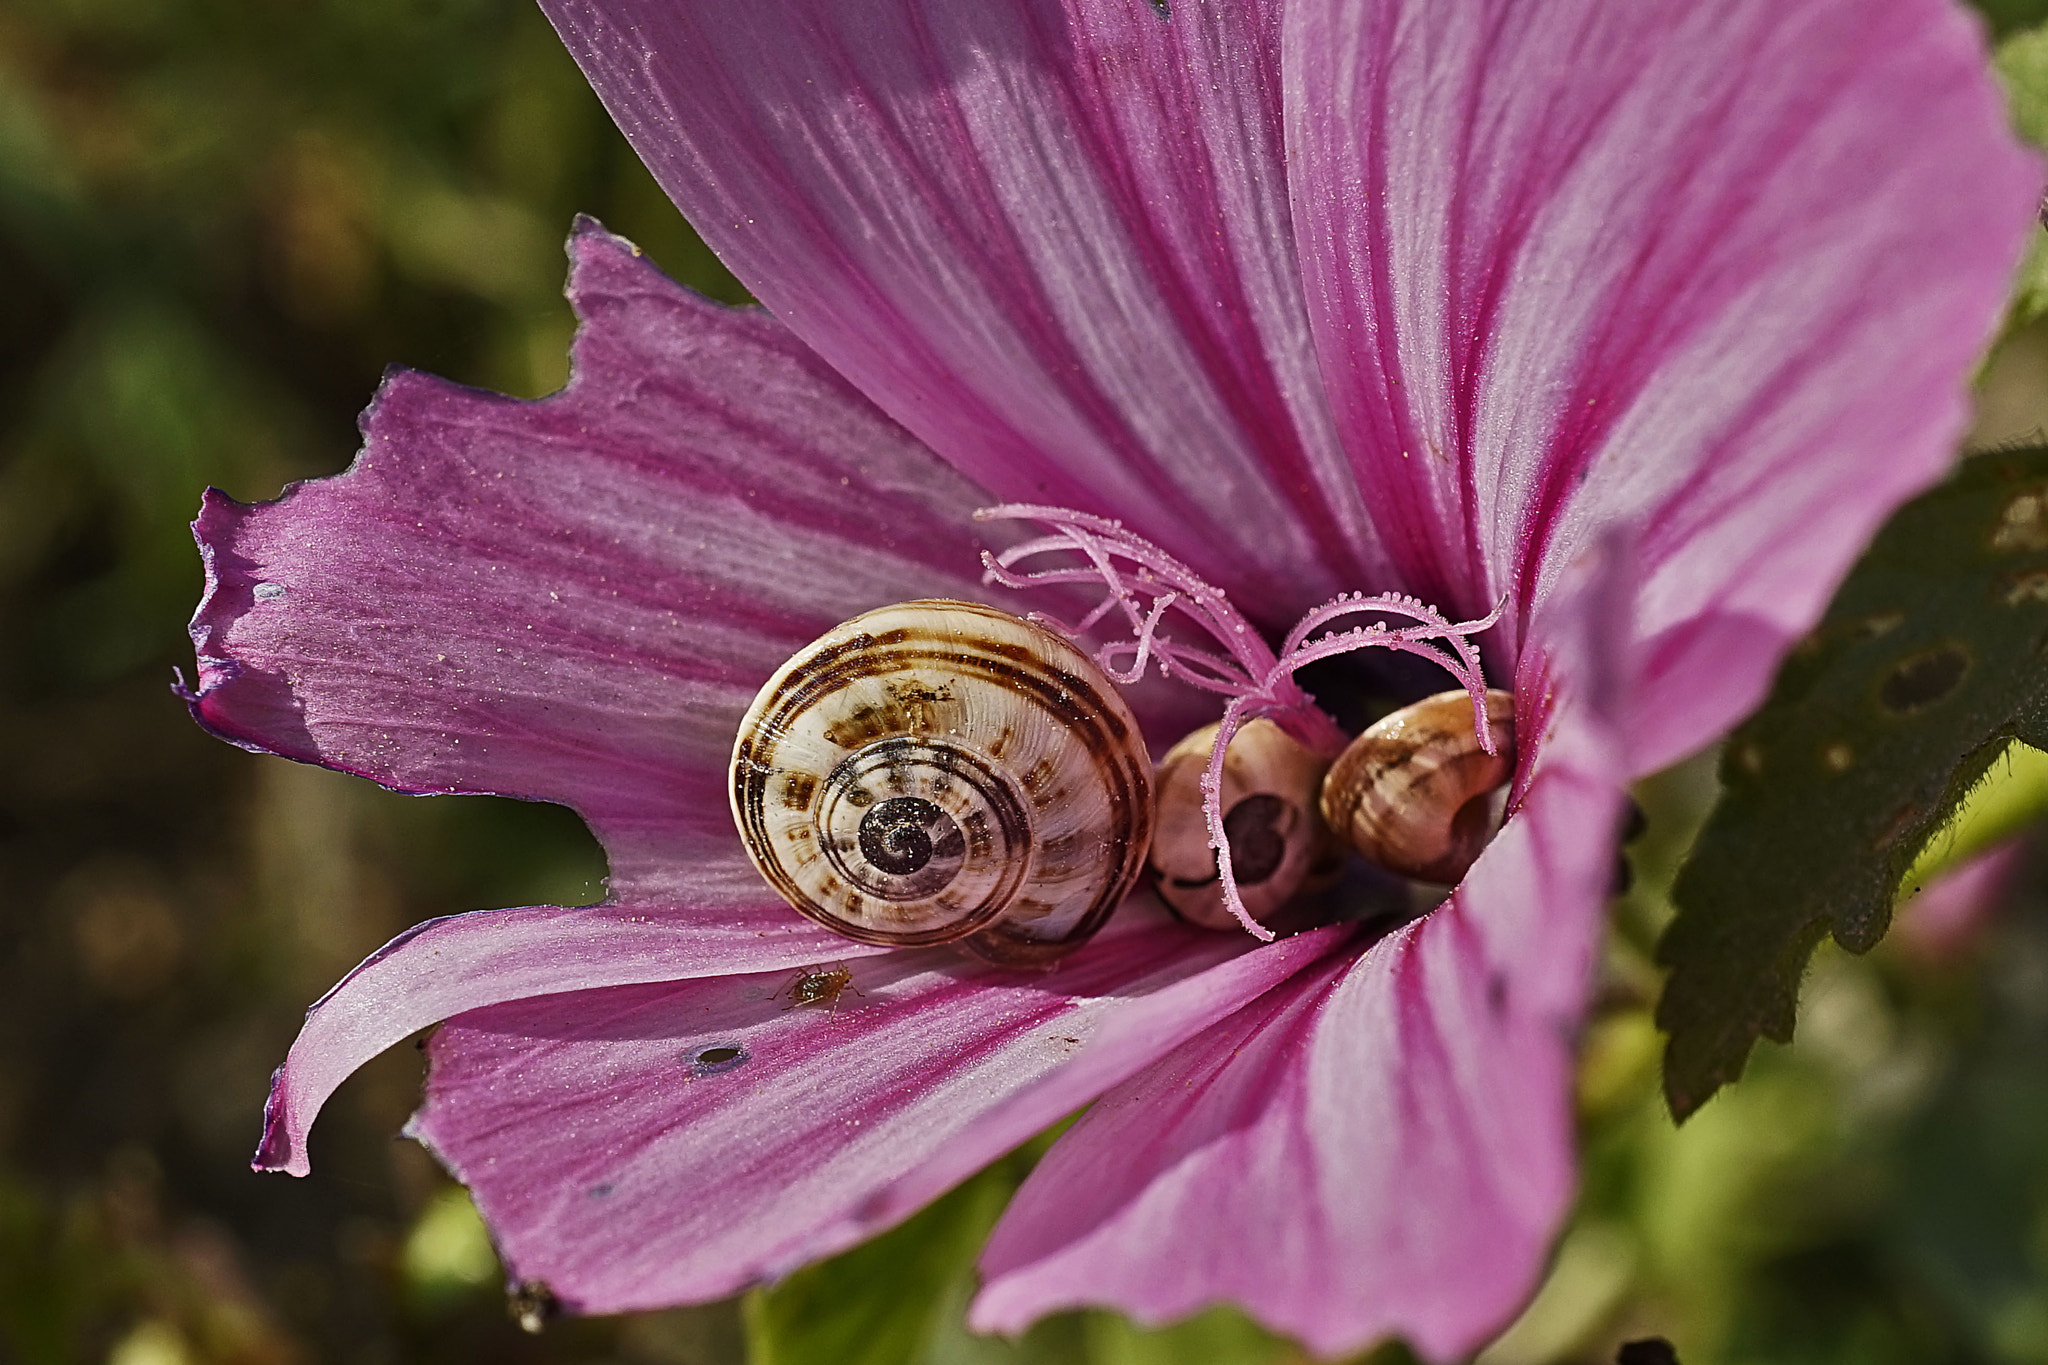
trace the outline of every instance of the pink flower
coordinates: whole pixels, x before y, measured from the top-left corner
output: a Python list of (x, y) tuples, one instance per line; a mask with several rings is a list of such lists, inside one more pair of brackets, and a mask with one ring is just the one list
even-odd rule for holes
[[(1325, 1353), (1398, 1332), (1436, 1359), (1468, 1352), (1529, 1294), (1572, 1192), (1571, 1040), (1588, 995), (1623, 783), (1706, 744), (1746, 711), (1888, 509), (1941, 473), (1964, 420), (1963, 379), (1997, 315), (2041, 182), (2007, 133), (1973, 23), (1943, 0), (1172, 0), (1170, 18), (1138, 0), (544, 0), (560, 31), (643, 158), (768, 311), (726, 310), (688, 295), (589, 223), (571, 239), (576, 378), (553, 398), (521, 403), (400, 372), (377, 395), (354, 468), (252, 508), (211, 493), (196, 527), (208, 567), (193, 714), (228, 740), (421, 792), (498, 792), (572, 804), (608, 849), (611, 899), (599, 907), (490, 910), (416, 926), (318, 1002), (276, 1080), (257, 1165), (305, 1173), (307, 1131), (324, 1097), (363, 1060), (436, 1020), (425, 1104), (411, 1126), (472, 1189), (514, 1276), (594, 1313), (719, 1297), (862, 1239), (1091, 1099), (1016, 1198), (985, 1253), (976, 1325), (1010, 1330), (1061, 1306), (1103, 1302), (1152, 1322), (1228, 1299)], [(1115, 516), (1216, 583), (1271, 637), (1339, 591), (1412, 592), (1455, 618), (1507, 610), (1481, 643), (1490, 680), (1518, 693), (1517, 779), (1507, 823), (1450, 901), (1387, 935), (1341, 924), (1272, 943), (1173, 924), (1139, 903), (1049, 975), (1002, 973), (939, 950), (887, 953), (835, 938), (782, 906), (746, 862), (726, 811), (725, 764), (740, 710), (788, 654), (845, 616), (913, 596), (982, 596), (972, 508), (1008, 499)], [(800, 967), (844, 960), (862, 996), (833, 1015), (767, 999)], [(1202, 719), (1191, 693), (1141, 688), (1132, 700), (1155, 745)]]
[(2028, 862), (2031, 849), (2024, 837), (1999, 842), (1942, 871), (1921, 887), (1910, 889), (1898, 913), (1897, 933), (1902, 949), (1919, 963), (1934, 966), (1953, 963), (1977, 950), (1998, 920)]

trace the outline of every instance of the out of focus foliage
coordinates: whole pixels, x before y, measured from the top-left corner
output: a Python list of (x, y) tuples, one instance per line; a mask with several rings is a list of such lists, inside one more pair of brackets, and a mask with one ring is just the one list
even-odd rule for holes
[(2048, 746), (2048, 449), (2036, 446), (1980, 453), (1893, 515), (1836, 594), (1824, 618), (1783, 663), (1764, 706), (1727, 737), (1719, 773), (1723, 793), (1673, 889), (1678, 913), (1659, 945), (1659, 960), (1671, 969), (1655, 1017), (1668, 1038), (1663, 1086), (1673, 1114), (1681, 1121), (1739, 1074), (1757, 1038), (1791, 1041), (1800, 987), (1813, 949), (1825, 935), (1854, 952), (1867, 952), (1889, 929), (1891, 905), (1923, 848), (1954, 821), (1965, 800), (2016, 742)]
[(414, 1056), (390, 1056), (346, 1092), (318, 1141), (319, 1181), (255, 1177), (247, 1168), (266, 1081), (308, 1003), (367, 951), (414, 919), (478, 906), (597, 896), (603, 862), (577, 820), (557, 809), (504, 802), (418, 801), (223, 746), (197, 731), (167, 689), (201, 580), (187, 524), (207, 483), (248, 499), (344, 467), (355, 447), (354, 415), (394, 361), (529, 395), (560, 383), (569, 328), (560, 242), (579, 208), (637, 237), (700, 289), (739, 297), (625, 148), (537, 11), (505, 0), (18, 0), (0, 9), (0, 636), (0, 888), (0, 1361), (37, 1362), (677, 1360), (738, 1353), (734, 1310), (562, 1327), (536, 1343), (507, 1320), (489, 1245), (425, 1154), (393, 1138), (418, 1086)]
[[(1014, 1346), (970, 1338), (960, 1326), (976, 1241), (1031, 1157), (1020, 1153), (887, 1238), (740, 1304), (520, 1331), (507, 1315), (491, 1247), (466, 1200), (398, 1130), (417, 1093), (418, 1060), (403, 1048), (344, 1085), (313, 1139), (318, 1175), (305, 1182), (247, 1172), (266, 1080), (309, 1002), (366, 952), (410, 921), (478, 906), (595, 897), (602, 859), (575, 819), (555, 809), (473, 799), (418, 801), (216, 743), (199, 733), (167, 690), (200, 576), (185, 524), (208, 482), (246, 499), (343, 468), (355, 445), (353, 419), (389, 362), (529, 395), (561, 382), (568, 329), (559, 245), (575, 210), (594, 212), (686, 282), (730, 300), (739, 294), (649, 182), (538, 15), (520, 0), (12, 0), (0, 10), (0, 637), (0, 1254), (0, 1361), (152, 1365), (554, 1361), (793, 1365), (906, 1362), (1266, 1365), (1299, 1356), (1223, 1309), (1159, 1334), (1095, 1313), (1054, 1319)], [(1990, 918), (1965, 908), (1862, 959), (1825, 951), (1808, 984), (1799, 1044), (1759, 1054), (1748, 1077), (1675, 1132), (1657, 1100), (1650, 947), (1668, 912), (1661, 891), (1712, 790), (1700, 765), (1655, 783), (1581, 1085), (1589, 1155), (1587, 1194), (1542, 1298), (1487, 1359), (1494, 1365), (1607, 1360), (1625, 1336), (1669, 1334), (1686, 1362), (2048, 1361), (2048, 899), (2027, 881)], [(1991, 374), (2000, 436), (2048, 414), (2048, 337), (2022, 330)], [(2007, 30), (2037, 18), (2041, 0), (1986, 3)]]
[(1987, 19), (1995, 36), (2001, 38), (2048, 21), (2048, 0), (1974, 0), (1973, 6)]

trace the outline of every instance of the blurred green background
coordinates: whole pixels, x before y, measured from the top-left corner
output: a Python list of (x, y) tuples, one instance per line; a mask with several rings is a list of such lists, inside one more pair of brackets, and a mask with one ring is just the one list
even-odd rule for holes
[[(348, 463), (356, 413), (391, 362), (526, 396), (561, 383), (569, 332), (560, 244), (574, 211), (593, 212), (684, 281), (721, 299), (743, 298), (626, 150), (540, 16), (521, 0), (0, 0), (0, 862), (0, 1361), (180, 1365), (202, 1362), (868, 1362), (1275, 1362), (1299, 1357), (1226, 1311), (1156, 1334), (1092, 1313), (1047, 1322), (1017, 1346), (972, 1340), (959, 1328), (974, 1247), (1031, 1157), (1021, 1152), (895, 1234), (746, 1303), (521, 1331), (508, 1314), (491, 1249), (461, 1193), (398, 1131), (418, 1089), (418, 1057), (398, 1048), (342, 1088), (313, 1139), (318, 1174), (306, 1182), (248, 1173), (266, 1083), (306, 1005), (363, 955), (410, 921), (467, 908), (599, 896), (602, 857), (566, 811), (487, 799), (414, 800), (206, 739), (167, 689), (200, 578), (186, 523), (207, 483), (252, 500)], [(1635, 850), (1639, 886), (1622, 905), (1580, 1089), (1589, 1164), (1584, 1198), (1545, 1292), (1489, 1365), (1608, 1360), (1628, 1335), (1668, 1334), (1686, 1362), (2048, 1362), (2048, 893), (2031, 872), (1979, 933), (1900, 935), (1866, 961), (1824, 951), (1811, 979), (1799, 1044), (1759, 1055), (1748, 1078), (1676, 1133), (1657, 1104), (1648, 947), (1665, 912), (1659, 890), (1713, 791), (1698, 763), (1646, 786), (1651, 833)], [(2048, 337), (2022, 331), (1990, 368), (1980, 440), (2036, 430), (2048, 411)], [(1985, 6), (2003, 31), (2040, 19), (2039, 0)]]

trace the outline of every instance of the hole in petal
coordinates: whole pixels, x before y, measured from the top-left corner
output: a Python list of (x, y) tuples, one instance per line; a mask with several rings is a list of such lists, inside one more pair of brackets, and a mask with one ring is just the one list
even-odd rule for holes
[(701, 1077), (716, 1075), (736, 1069), (750, 1060), (750, 1054), (744, 1046), (737, 1043), (721, 1043), (701, 1049), (691, 1059), (691, 1068), (694, 1074)]

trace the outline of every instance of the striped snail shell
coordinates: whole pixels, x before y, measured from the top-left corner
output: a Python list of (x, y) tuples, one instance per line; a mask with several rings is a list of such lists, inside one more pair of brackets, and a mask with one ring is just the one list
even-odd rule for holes
[(741, 721), (733, 753), (731, 801), (745, 848), (765, 879), (798, 911), (845, 936), (865, 943), (910, 946), (953, 942), (1004, 966), (1045, 963), (1087, 940), (1123, 900), (1143, 866), (1153, 822), (1151, 767), (1137, 724), (1113, 684), (1073, 645), (1039, 626), (989, 607), (963, 601), (925, 600), (885, 607), (846, 621), (797, 654), (765, 685)]
[[(1222, 768), (1221, 810), (1239, 896), (1250, 916), (1264, 923), (1297, 896), (1336, 871), (1337, 846), (1319, 814), (1319, 791), (1330, 760), (1292, 738), (1274, 721), (1259, 717), (1243, 725), (1233, 737)], [(1210, 843), (1201, 787), (1220, 726), (1211, 724), (1188, 735), (1161, 758), (1157, 772), (1159, 819), (1147, 865), (1159, 896), (1180, 918), (1220, 931), (1238, 928), (1238, 922), (1225, 905), (1216, 854)]]
[(1474, 729), (1471, 696), (1462, 690), (1439, 693), (1388, 715), (1364, 731), (1333, 763), (1322, 786), (1321, 811), (1329, 827), (1377, 864), (1402, 876), (1447, 885), (1459, 881), (1490, 838), (1495, 814), (1491, 797), (1513, 775), (1514, 706), (1512, 693), (1490, 688), (1485, 695), (1487, 723), (1498, 752), (1490, 755), (1479, 745)]

